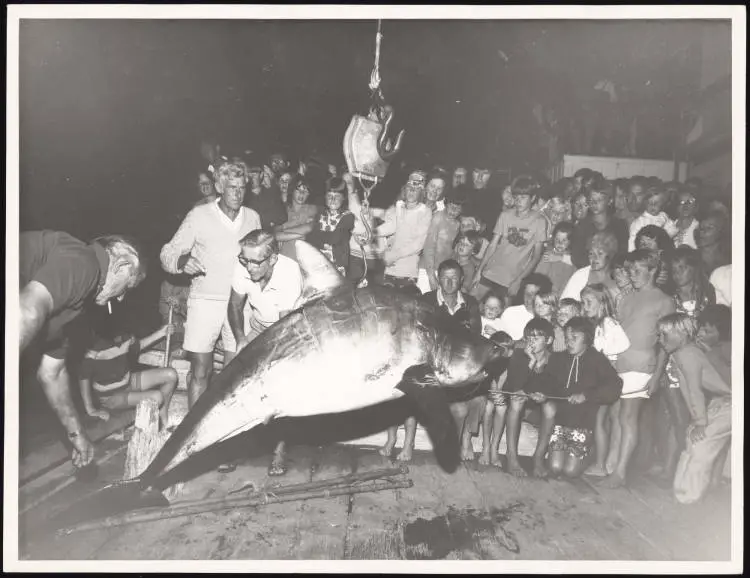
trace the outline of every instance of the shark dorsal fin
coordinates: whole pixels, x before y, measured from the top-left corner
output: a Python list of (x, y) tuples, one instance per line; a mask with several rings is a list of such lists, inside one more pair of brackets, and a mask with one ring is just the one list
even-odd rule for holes
[(304, 278), (304, 288), (298, 307), (316, 299), (330, 295), (346, 285), (347, 281), (336, 269), (332, 263), (317, 249), (305, 241), (297, 240), (295, 244), (296, 257)]

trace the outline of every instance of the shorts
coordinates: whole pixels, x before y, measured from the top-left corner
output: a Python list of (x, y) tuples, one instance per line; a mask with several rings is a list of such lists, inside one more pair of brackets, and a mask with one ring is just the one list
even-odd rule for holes
[(631, 371), (629, 372), (620, 373), (619, 375), (623, 383), (622, 392), (620, 398), (623, 399), (628, 399), (641, 398), (648, 399), (649, 395), (646, 386), (652, 374)]
[(96, 383), (92, 384), (92, 387), (94, 391), (99, 398), (106, 398), (115, 395), (133, 391), (142, 391), (141, 382), (142, 371), (137, 371), (135, 372), (131, 372), (128, 382), (119, 387), (112, 389), (102, 390), (97, 387)]
[(502, 407), (507, 405), (509, 396), (504, 394), (502, 390), (494, 388), (491, 388), (488, 393), (488, 400), (496, 407)]
[[(236, 347), (235, 341), (227, 319), (228, 300), (215, 300), (190, 297), (187, 303), (187, 316), (183, 344), (183, 350), (195, 353), (212, 353), (220, 336), (221, 336), (224, 350), (233, 352)], [(245, 317), (247, 318), (247, 308)]]
[(572, 428), (559, 425), (555, 425), (550, 438), (549, 451), (562, 451), (575, 458), (584, 459), (590, 455), (593, 447), (594, 436), (593, 431), (581, 428)]

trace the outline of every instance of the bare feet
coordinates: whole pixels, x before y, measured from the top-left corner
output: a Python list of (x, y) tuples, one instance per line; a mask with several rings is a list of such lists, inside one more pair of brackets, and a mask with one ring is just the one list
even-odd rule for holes
[(285, 456), (283, 455), (276, 454), (273, 459), (268, 469), (268, 476), (282, 476), (286, 473), (287, 469), (285, 461)]
[(412, 457), (412, 447), (407, 446), (403, 448), (396, 457), (396, 461), (405, 462), (411, 461)]
[(390, 458), (391, 455), (395, 446), (395, 442), (393, 443), (387, 442), (383, 447), (378, 450), (378, 453), (382, 456), (388, 458)]
[(583, 474), (596, 477), (607, 477), (608, 473), (605, 466), (598, 464), (592, 464)]
[(475, 458), (473, 447), (470, 445), (461, 447), (461, 457), (462, 461), (473, 461)]
[(501, 460), (500, 453), (498, 452), (493, 452), (491, 455), (490, 459), (490, 463), (491, 465), (502, 469), (503, 466)]
[(543, 461), (534, 460), (534, 464), (532, 473), (533, 477), (541, 479), (548, 477), (549, 473)]
[(614, 489), (622, 487), (625, 483), (624, 477), (621, 476), (615, 473), (613, 473), (604, 478), (600, 481), (599, 486), (605, 488)]
[(614, 472), (616, 465), (615, 463), (610, 463), (608, 460), (605, 464), (605, 470), (607, 475), (611, 475)]
[(508, 462), (508, 472), (512, 475), (521, 478), (529, 476), (524, 469), (520, 465), (517, 460), (513, 460), (509, 459)]
[(489, 447), (483, 449), (479, 458), (478, 463), (484, 466), (490, 465), (491, 461), (491, 452)]

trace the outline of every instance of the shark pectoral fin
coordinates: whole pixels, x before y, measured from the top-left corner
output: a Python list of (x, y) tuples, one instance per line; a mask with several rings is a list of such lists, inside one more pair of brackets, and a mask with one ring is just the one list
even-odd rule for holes
[(436, 458), (442, 469), (449, 473), (455, 472), (460, 462), (460, 445), (454, 418), (451, 413), (446, 393), (441, 387), (436, 387), (437, 381), (431, 368), (425, 365), (411, 367), (405, 372), (401, 382), (397, 388), (410, 398), (416, 406), (418, 420), (426, 429), (430, 438)]

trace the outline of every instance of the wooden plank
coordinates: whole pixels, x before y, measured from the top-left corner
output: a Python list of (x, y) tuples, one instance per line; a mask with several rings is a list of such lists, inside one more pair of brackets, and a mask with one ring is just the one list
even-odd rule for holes
[[(21, 458), (19, 465), (19, 485), (24, 485), (40, 475), (62, 464), (70, 458), (70, 450), (64, 445), (62, 441), (56, 440)], [(115, 432), (128, 427), (134, 422), (134, 409), (113, 414), (107, 422), (93, 418), (85, 421), (84, 426), (91, 441), (96, 444)], [(97, 447), (97, 452), (101, 451)]]
[[(380, 560), (403, 559), (402, 519), (405, 513), (404, 508), (411, 507), (403, 500), (403, 490), (392, 490), (354, 496), (350, 503), (347, 519), (343, 557), (349, 560)], [(379, 455), (376, 448), (357, 449), (356, 467), (358, 472), (391, 467), (395, 463)], [(405, 477), (410, 478), (408, 473)]]
[[(294, 558), (302, 560), (325, 559), (343, 559), (344, 555), (346, 529), (350, 505), (355, 499), (354, 495), (307, 501), (301, 504), (300, 513), (295, 531), (298, 541), (294, 553)], [(312, 471), (311, 479), (315, 481), (329, 479), (361, 470), (357, 469), (357, 450), (349, 447), (335, 445), (316, 449), (317, 456), (315, 460), (316, 466)]]
[(629, 525), (663, 551), (669, 553), (670, 559), (696, 561), (705, 560), (710, 561), (731, 559), (731, 490), (728, 485), (708, 493), (703, 501), (697, 504), (685, 505), (678, 503), (674, 497), (670, 485), (661, 487), (644, 475), (631, 479), (627, 487), (617, 490), (599, 490), (601, 495), (621, 513)]
[[(211, 552), (213, 559), (257, 559), (280, 560), (297, 558), (296, 551), (300, 544), (299, 524), (304, 515), (305, 502), (278, 503), (251, 510), (233, 512), (226, 532), (214, 538), (217, 547)], [(252, 460), (255, 476), (261, 486), (272, 491), (273, 486), (307, 482), (312, 481), (312, 470), (316, 467), (318, 456), (316, 449), (304, 446), (287, 446), (287, 473), (281, 477), (272, 477), (267, 475), (267, 469), (271, 460), (271, 455), (263, 455)]]
[[(56, 513), (79, 504), (84, 504), (87, 497), (93, 490), (110, 481), (120, 479), (124, 462), (124, 453), (122, 451), (110, 460), (99, 465), (99, 482), (92, 484), (74, 482), (52, 496), (42, 504), (19, 517), (19, 553), (22, 558), (33, 560), (85, 560), (91, 558), (102, 545), (121, 534), (123, 529), (116, 528), (94, 533), (83, 533), (79, 535), (59, 536), (54, 533), (55, 528), (51, 527), (49, 521)], [(38, 484), (30, 494), (47, 489), (50, 483), (41, 483), (40, 479)], [(103, 444), (103, 448), (110, 448), (124, 442), (115, 440), (108, 440)], [(60, 480), (66, 473), (62, 471), (50, 476), (52, 480)]]

